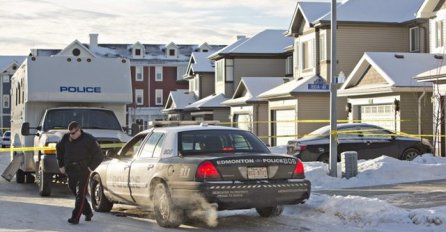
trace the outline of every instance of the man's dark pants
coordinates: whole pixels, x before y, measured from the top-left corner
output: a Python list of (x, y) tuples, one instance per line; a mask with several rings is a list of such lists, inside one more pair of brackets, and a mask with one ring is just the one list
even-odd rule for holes
[(87, 215), (92, 215), (92, 210), (90, 205), (86, 197), (87, 193), (89, 176), (90, 172), (86, 166), (79, 163), (73, 163), (66, 166), (66, 173), (68, 177), (68, 186), (71, 191), (75, 196), (75, 207), (72, 213), (72, 219), (79, 221), (82, 214)]

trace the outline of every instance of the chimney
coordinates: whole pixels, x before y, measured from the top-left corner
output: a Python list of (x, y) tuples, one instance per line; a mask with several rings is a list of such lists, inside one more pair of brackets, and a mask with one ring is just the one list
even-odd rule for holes
[(247, 37), (244, 35), (237, 35), (236, 38), (237, 40), (244, 39)]
[(89, 44), (89, 48), (92, 49), (96, 48), (98, 45), (98, 34), (94, 34), (93, 33), (89, 34), (90, 39)]

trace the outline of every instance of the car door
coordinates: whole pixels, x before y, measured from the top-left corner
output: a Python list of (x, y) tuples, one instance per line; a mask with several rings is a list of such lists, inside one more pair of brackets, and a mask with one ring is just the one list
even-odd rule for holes
[(153, 132), (144, 142), (141, 148), (137, 157), (133, 161), (131, 165), (130, 174), (130, 184), (131, 194), (136, 203), (140, 205), (150, 205), (149, 197), (150, 195), (150, 183), (155, 171), (155, 167), (157, 164), (160, 157), (165, 134), (161, 132)]
[(361, 159), (366, 156), (364, 149), (366, 148), (366, 144), (364, 142), (360, 128), (361, 127), (355, 126), (348, 126), (350, 127), (339, 128), (338, 131), (338, 154), (341, 154), (342, 152), (349, 151), (356, 151), (358, 155), (358, 159)]
[(393, 133), (387, 130), (377, 126), (365, 125), (360, 127), (363, 132), (363, 135), (366, 146), (365, 149), (366, 159), (372, 159), (384, 155), (393, 157), (398, 158), (398, 145)]
[(128, 183), (129, 176), (130, 166), (138, 151), (142, 142), (146, 136), (146, 134), (138, 134), (133, 138), (120, 150), (119, 154), (112, 159), (109, 164), (107, 168), (107, 186), (106, 186), (113, 195), (116, 200), (122, 202), (133, 202), (130, 195), (129, 182)]

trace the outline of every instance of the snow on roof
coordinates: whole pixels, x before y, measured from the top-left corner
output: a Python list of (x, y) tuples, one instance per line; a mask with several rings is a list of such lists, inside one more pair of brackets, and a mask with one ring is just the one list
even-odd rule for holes
[[(401, 23), (416, 19), (416, 15), (425, 0), (349, 0), (337, 6), (337, 20), (343, 22), (365, 22), (388, 23)], [(327, 15), (316, 21), (331, 21), (331, 14), (329, 11)]]
[[(262, 101), (258, 97), (258, 95), (268, 90), (280, 85), (284, 83), (284, 77), (242, 77), (242, 78), (234, 94), (233, 98), (222, 103), (225, 105), (230, 105), (245, 104), (249, 102)], [(240, 96), (237, 94), (246, 88), (246, 95)]]
[(267, 29), (255, 35), (251, 38), (242, 43), (237, 46), (226, 52), (228, 54), (235, 53), (239, 54), (240, 53), (250, 53), (262, 54), (269, 53), (273, 54), (278, 53), (284, 53), (284, 48), (289, 46), (293, 44), (294, 38), (290, 37), (286, 37), (285, 34), (286, 30), (279, 30)]
[(419, 74), (414, 78), (418, 80), (419, 81), (429, 81), (444, 80), (446, 77), (446, 64), (443, 63), (445, 62), (441, 62), (438, 66), (434, 68)]
[(330, 12), (331, 7), (331, 3), (329, 2), (298, 2), (298, 6), (301, 10), (304, 17), (307, 21), (307, 22), (311, 23), (316, 20), (320, 18)]
[[(422, 83), (418, 82), (413, 78), (417, 75), (431, 69), (438, 67), (443, 61), (442, 59), (437, 59), (434, 54), (424, 53), (405, 53), (383, 52), (366, 52), (363, 56), (345, 82), (341, 88), (340, 92), (347, 89), (355, 87), (361, 79), (370, 64), (387, 82), (387, 84), (382, 84), (378, 87), (388, 86), (393, 87), (430, 87), (432, 83)], [(366, 85), (360, 88), (367, 88), (367, 85)]]
[(169, 97), (172, 101), (173, 103), (170, 108), (166, 108), (165, 110), (182, 110), (187, 106), (196, 101), (195, 95), (187, 90), (185, 89), (178, 89), (180, 90), (172, 91), (170, 92)]
[(204, 108), (216, 108), (227, 107), (220, 104), (224, 101), (229, 99), (225, 97), (224, 94), (220, 94), (216, 95), (214, 94), (206, 97), (189, 105), (183, 109), (190, 110), (194, 110)]
[(276, 97), (286, 96), (290, 96), (296, 93), (318, 93), (329, 92), (328, 84), (320, 76), (314, 75), (316, 76), (311, 76), (303, 77), (296, 79), (290, 81), (260, 94), (258, 97), (262, 99), (266, 99)]
[(214, 62), (208, 58), (208, 57), (210, 53), (206, 52), (194, 52), (193, 51), (192, 56), (195, 62), (191, 65), (192, 67), (193, 72), (214, 72)]
[(20, 65), (26, 58), (26, 56), (0, 56), (0, 72), (2, 72), (7, 69), (8, 69), (10, 65), (14, 63), (18, 65)]
[(209, 58), (212, 59), (217, 57), (222, 54), (227, 54), (234, 48), (238, 46), (248, 40), (250, 38), (244, 37), (242, 37), (233, 43), (225, 47), (210, 55)]

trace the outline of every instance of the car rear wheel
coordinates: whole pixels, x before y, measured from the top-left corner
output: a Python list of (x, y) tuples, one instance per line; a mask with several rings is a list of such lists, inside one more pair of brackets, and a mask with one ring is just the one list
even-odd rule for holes
[(256, 208), (257, 213), (262, 217), (273, 217), (281, 215), (283, 211), (283, 206), (277, 206), (273, 207), (268, 207), (260, 208)]
[(414, 148), (408, 148), (410, 149), (406, 149), (403, 153), (401, 157), (401, 160), (406, 160), (410, 161), (417, 157), (417, 156), (421, 155), (421, 152), (418, 150)]
[(109, 201), (105, 195), (104, 196), (103, 187), (100, 178), (98, 175), (94, 175), (91, 181), (91, 198), (93, 209), (98, 212), (108, 212), (112, 209), (113, 205), (113, 203)]
[(175, 228), (179, 226), (183, 223), (184, 217), (184, 211), (174, 206), (170, 193), (167, 187), (164, 183), (158, 183), (155, 187), (153, 194), (154, 208), (155, 218), (158, 224), (162, 227), (171, 228)]

